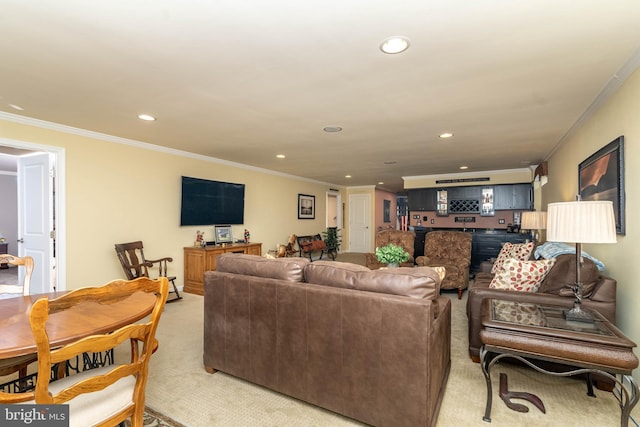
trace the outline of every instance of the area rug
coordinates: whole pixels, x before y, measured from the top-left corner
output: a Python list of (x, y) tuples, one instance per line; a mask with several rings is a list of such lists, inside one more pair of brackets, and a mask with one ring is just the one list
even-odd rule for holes
[[(148, 427), (186, 427), (185, 425), (174, 420), (169, 417), (158, 412), (148, 407), (145, 407), (145, 410), (143, 422), (143, 426)], [(125, 421), (125, 426), (128, 427), (131, 425), (129, 420)]]

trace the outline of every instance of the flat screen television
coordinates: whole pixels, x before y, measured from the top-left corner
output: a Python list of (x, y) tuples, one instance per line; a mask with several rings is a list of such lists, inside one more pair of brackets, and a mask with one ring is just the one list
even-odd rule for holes
[(239, 224), (244, 224), (244, 203), (245, 185), (241, 184), (215, 181), (182, 176), (181, 220), (179, 225), (184, 226), (194, 225)]

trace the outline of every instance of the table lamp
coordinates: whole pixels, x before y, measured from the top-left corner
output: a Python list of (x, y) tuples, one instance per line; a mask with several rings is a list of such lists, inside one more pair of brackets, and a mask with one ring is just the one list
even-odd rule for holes
[(521, 229), (526, 230), (530, 230), (532, 233), (533, 242), (537, 243), (539, 239), (539, 230), (546, 229), (547, 221), (547, 212), (541, 211), (526, 211), (522, 213)]
[(571, 321), (594, 322), (590, 314), (581, 309), (582, 297), (582, 287), (580, 272), (583, 261), (581, 247), (581, 243), (616, 243), (616, 236), (615, 219), (612, 201), (573, 201), (569, 202), (549, 203), (547, 207), (547, 241), (576, 243), (576, 282), (572, 289), (575, 295), (574, 308), (565, 311), (565, 319)]

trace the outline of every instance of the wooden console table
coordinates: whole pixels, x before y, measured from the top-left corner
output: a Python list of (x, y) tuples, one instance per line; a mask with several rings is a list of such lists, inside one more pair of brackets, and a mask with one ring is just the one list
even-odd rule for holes
[(190, 293), (204, 295), (204, 272), (216, 270), (216, 257), (224, 253), (241, 253), (253, 255), (262, 255), (261, 243), (236, 243), (234, 244), (208, 246), (203, 248), (197, 247), (184, 247), (184, 291)]

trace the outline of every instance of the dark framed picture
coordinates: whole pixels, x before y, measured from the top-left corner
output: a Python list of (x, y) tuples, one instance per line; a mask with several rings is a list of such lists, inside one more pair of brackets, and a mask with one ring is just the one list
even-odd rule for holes
[(311, 195), (302, 194), (298, 194), (298, 219), (315, 219), (315, 196)]
[(227, 243), (233, 243), (232, 228), (230, 225), (225, 225), (223, 226), (214, 226), (215, 236), (215, 240), (216, 244)]
[(597, 200), (607, 200), (612, 201), (616, 220), (616, 233), (625, 235), (625, 200), (624, 177), (624, 136), (620, 136), (602, 148), (579, 164), (579, 194), (582, 200), (590, 201)]
[(391, 201), (389, 200), (383, 200), (383, 222), (386, 223), (390, 223), (391, 221), (390, 217), (391, 207)]

